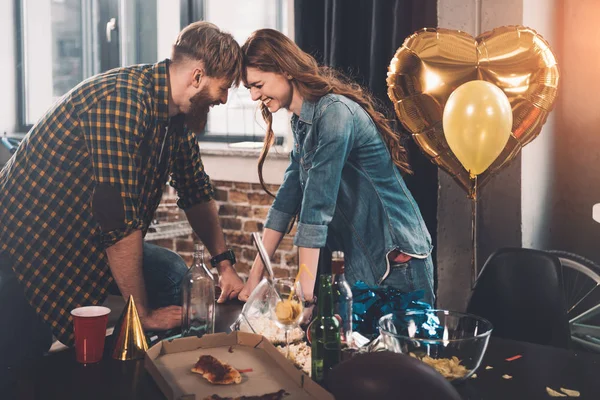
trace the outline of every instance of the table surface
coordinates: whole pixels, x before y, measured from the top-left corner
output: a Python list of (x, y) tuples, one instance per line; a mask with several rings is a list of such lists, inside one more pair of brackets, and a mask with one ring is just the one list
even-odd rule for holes
[[(581, 399), (600, 399), (600, 355), (573, 351), (492, 337), (481, 366), (477, 372), (477, 377), (455, 386), (465, 400), (492, 399), (550, 399), (546, 392), (547, 386), (557, 390), (561, 387), (581, 391)], [(110, 358), (110, 341), (108, 341), (104, 359), (100, 363), (86, 366), (76, 363), (73, 348), (44, 357), (36, 366), (21, 373), (17, 387), (17, 399), (79, 399), (128, 399), (161, 400), (165, 399), (150, 375), (144, 369), (143, 360), (120, 361)], [(226, 331), (238, 315), (241, 307), (239, 302), (217, 306), (216, 331)], [(513, 361), (505, 361), (516, 354), (523, 357)], [(510, 375), (513, 379), (503, 379), (504, 374)], [(489, 365), (494, 369), (484, 369)]]

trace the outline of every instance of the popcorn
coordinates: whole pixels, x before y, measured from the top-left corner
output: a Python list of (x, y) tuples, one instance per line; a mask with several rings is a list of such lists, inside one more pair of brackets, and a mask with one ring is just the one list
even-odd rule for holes
[[(311, 347), (305, 342), (301, 342), (294, 344), (290, 344), (290, 358), (296, 367), (300, 369), (307, 374), (310, 375), (311, 371)], [(285, 345), (277, 346), (277, 348), (281, 353), (286, 354), (287, 350)]]
[[(239, 330), (243, 332), (255, 333), (262, 335), (274, 344), (285, 344), (285, 330), (281, 327), (267, 315), (256, 315), (248, 318), (248, 324), (243, 318), (239, 326)], [(295, 343), (300, 341), (304, 338), (304, 333), (302, 329), (298, 327), (289, 330), (288, 334), (290, 343)]]

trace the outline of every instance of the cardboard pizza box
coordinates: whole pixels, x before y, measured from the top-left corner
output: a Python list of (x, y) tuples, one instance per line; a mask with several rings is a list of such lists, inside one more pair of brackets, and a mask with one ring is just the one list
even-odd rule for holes
[[(311, 380), (309, 376), (299, 370), (263, 336), (244, 332), (233, 332), (229, 334), (222, 333), (207, 335), (200, 338), (194, 337), (181, 338), (159, 342), (148, 350), (145, 357), (145, 367), (168, 400), (203, 400), (215, 395), (225, 398), (234, 398), (244, 396), (257, 396), (284, 390), (289, 394), (283, 397), (284, 400), (301, 399), (334, 400), (333, 395)], [(241, 384), (215, 385), (210, 383), (200, 375), (191, 371), (199, 357), (206, 354), (211, 355), (239, 370), (253, 370), (242, 374)]]

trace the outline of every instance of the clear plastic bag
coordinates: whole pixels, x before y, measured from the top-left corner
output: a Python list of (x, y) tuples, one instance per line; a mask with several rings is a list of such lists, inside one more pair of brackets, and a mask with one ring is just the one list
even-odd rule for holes
[[(276, 324), (271, 317), (270, 308), (277, 297), (277, 293), (267, 279), (263, 278), (259, 284), (250, 295), (239, 316), (235, 322), (229, 327), (234, 331), (239, 331), (259, 334), (265, 336), (268, 340), (274, 344), (280, 344), (285, 343), (285, 331)], [(298, 342), (304, 338), (304, 331), (300, 328), (296, 328), (289, 331), (290, 339), (290, 343)]]

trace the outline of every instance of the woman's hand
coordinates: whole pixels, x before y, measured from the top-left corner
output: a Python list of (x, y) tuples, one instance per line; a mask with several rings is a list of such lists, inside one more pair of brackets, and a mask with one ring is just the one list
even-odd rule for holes
[(243, 288), (239, 294), (238, 299), (245, 302), (247, 301), (250, 295), (258, 285), (262, 279), (263, 273), (262, 266), (257, 266), (255, 262), (250, 272), (247, 280)]
[(300, 325), (304, 327), (308, 327), (310, 323), (311, 323), (313, 319), (313, 315), (315, 307), (314, 303), (313, 305), (304, 308), (302, 318), (300, 322)]

